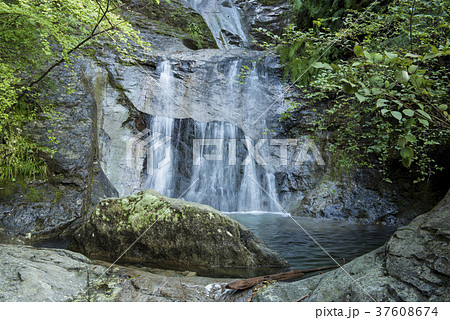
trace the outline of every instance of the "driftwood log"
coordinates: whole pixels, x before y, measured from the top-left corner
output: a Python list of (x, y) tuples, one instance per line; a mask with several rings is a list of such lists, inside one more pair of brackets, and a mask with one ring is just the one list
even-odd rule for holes
[(269, 275), (261, 276), (240, 280), (235, 281), (227, 284), (225, 288), (229, 289), (240, 290), (244, 290), (255, 286), (262, 282), (267, 281), (282, 281), (293, 280), (301, 277), (308, 273), (323, 271), (337, 268), (340, 266), (332, 266), (326, 267), (313, 269), (301, 270), (294, 270), (287, 272)]

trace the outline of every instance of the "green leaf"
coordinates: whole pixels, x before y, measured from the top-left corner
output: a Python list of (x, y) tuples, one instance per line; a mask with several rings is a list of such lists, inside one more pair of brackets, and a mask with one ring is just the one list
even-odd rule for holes
[(377, 63), (381, 62), (383, 60), (383, 56), (381, 54), (377, 53), (373, 53), (372, 56), (374, 62)]
[(332, 71), (333, 71), (333, 68), (329, 65), (331, 64), (319, 62), (315, 62), (312, 66), (315, 68), (320, 69), (328, 69)]
[(411, 166), (412, 162), (412, 158), (402, 158), (402, 163), (404, 167), (409, 168)]
[(441, 111), (446, 111), (448, 108), (448, 106), (444, 104), (442, 104), (438, 106), (438, 109)]
[(381, 107), (382, 107), (386, 106), (389, 102), (388, 100), (384, 99), (378, 99), (376, 105), (376, 106), (380, 108)]
[(424, 117), (428, 119), (429, 120), (431, 120), (431, 116), (427, 113), (424, 111), (420, 109), (415, 110)]
[(414, 152), (412, 148), (410, 147), (403, 147), (400, 152), (400, 153), (403, 159), (404, 158), (413, 158), (414, 154)]
[(373, 95), (378, 95), (384, 93), (378, 88), (375, 87), (371, 89)]
[(337, 65), (333, 63), (331, 63), (331, 66), (333, 70), (337, 72), (338, 71), (342, 68)]
[(388, 52), (385, 52), (386, 56), (391, 60), (393, 60), (397, 58), (398, 56), (397, 54)]
[(429, 125), (429, 123), (426, 119), (420, 118), (418, 118), (418, 121), (426, 127), (430, 126)]
[(403, 109), (402, 111), (405, 115), (410, 117), (414, 116), (414, 111), (410, 109)]
[(397, 143), (399, 147), (404, 148), (407, 142), (406, 138), (404, 137), (399, 137), (398, 141)]
[(353, 87), (352, 85), (348, 83), (344, 83), (343, 88), (344, 92), (347, 94), (355, 94), (357, 92), (357, 88)]
[(406, 57), (415, 58), (420, 58), (421, 56), (416, 54), (408, 53), (404, 56)]
[(364, 96), (357, 92), (356, 91), (355, 96), (358, 98), (359, 102), (363, 102), (367, 100), (367, 97)]
[(441, 52), (433, 45), (430, 45), (430, 47), (432, 51), (432, 53), (437, 54)]
[(400, 112), (396, 111), (391, 111), (391, 115), (395, 118), (400, 121), (402, 118), (402, 114)]
[(415, 119), (413, 118), (408, 119), (405, 123), (405, 128), (409, 128), (413, 126), (415, 123)]
[(406, 140), (407, 141), (411, 143), (416, 143), (417, 141), (416, 137), (412, 134), (410, 133), (405, 136)]
[(410, 65), (408, 69), (408, 72), (411, 74), (413, 74), (417, 71), (418, 67), (417, 65)]
[(367, 59), (371, 62), (373, 62), (373, 58), (372, 56), (368, 51), (364, 51), (363, 53), (366, 58)]
[(387, 109), (383, 109), (382, 108), (381, 113), (383, 116), (390, 111)]
[(355, 45), (354, 49), (353, 50), (356, 56), (358, 57), (362, 56), (364, 51), (362, 47), (358, 45)]
[(394, 74), (395, 79), (399, 82), (403, 84), (407, 83), (410, 78), (407, 71), (401, 70), (396, 70)]

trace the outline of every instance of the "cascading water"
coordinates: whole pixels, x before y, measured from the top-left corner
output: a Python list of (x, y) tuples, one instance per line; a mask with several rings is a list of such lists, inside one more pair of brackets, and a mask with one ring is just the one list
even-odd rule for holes
[[(268, 76), (269, 63), (263, 57), (259, 63), (254, 62), (262, 56), (256, 52), (248, 54), (243, 51), (208, 50), (203, 53), (171, 55), (160, 60), (153, 75), (146, 73), (140, 79), (134, 73), (117, 75), (128, 81), (123, 85), (133, 106), (145, 115), (146, 130), (135, 131), (124, 126), (113, 116), (118, 114), (118, 110), (111, 110), (106, 113), (103, 122), (105, 138), (101, 147), (103, 151), (102, 164), (106, 173), (119, 192), (121, 197), (146, 189), (154, 189), (169, 197), (182, 197), (186, 200), (207, 204), (225, 212), (280, 211), (277, 207), (278, 195), (274, 175), (265, 161), (260, 161), (260, 138), (266, 125), (261, 115), (283, 88), (278, 75)], [(220, 4), (211, 0), (188, 0), (190, 4), (202, 15), (209, 25), (220, 47), (225, 48), (249, 45), (248, 36), (243, 30), (238, 10), (231, 1), (224, 1)], [(240, 40), (233, 45), (230, 34), (237, 36)], [(120, 151), (120, 142), (126, 140), (126, 150)], [(186, 64), (192, 65), (186, 70)], [(105, 110), (111, 107), (105, 105)]]
[[(173, 157), (173, 148), (170, 143), (165, 147), (163, 148), (152, 145), (152, 149), (147, 152), (147, 157), (145, 163), (145, 168), (147, 173), (147, 177), (143, 184), (159, 192), (169, 195), (172, 193), (171, 188), (174, 172), (172, 167), (167, 163), (161, 163), (155, 168), (147, 166), (153, 163), (153, 158), (160, 159), (167, 159), (169, 162)], [(170, 117), (171, 106), (173, 103), (169, 95), (163, 95), (161, 101), (168, 113), (168, 117), (153, 117), (150, 125), (150, 129), (156, 138), (168, 139), (172, 135), (174, 127), (174, 119)], [(168, 61), (164, 61), (160, 66), (160, 75), (159, 84), (164, 92), (172, 92), (171, 79), (173, 76), (171, 65)]]
[(233, 1), (229, 0), (222, 1), (212, 0), (186, 0), (192, 8), (199, 12), (203, 16), (213, 35), (219, 48), (224, 49), (229, 49), (235, 47), (247, 47), (250, 43), (249, 37), (245, 31), (241, 23), (241, 18), (238, 9), (234, 6)]
[[(154, 189), (167, 196), (176, 197), (182, 196), (187, 200), (207, 204), (225, 212), (248, 211), (276, 211), (277, 193), (273, 174), (266, 171), (264, 164), (258, 163), (251, 151), (256, 142), (246, 135), (238, 126), (222, 121), (198, 122), (159, 116), (151, 116), (148, 122), (149, 137), (143, 173), (144, 177), (140, 189)], [(224, 96), (232, 98), (234, 104), (239, 104), (244, 107), (256, 104), (255, 94), (266, 77), (263, 68), (259, 71), (255, 64), (251, 67), (246, 82), (249, 86), (243, 86), (236, 81), (239, 70), (239, 58), (229, 63)], [(163, 103), (166, 114), (170, 116), (174, 101), (169, 95), (174, 86), (175, 79), (169, 61), (163, 61), (158, 67), (160, 74), (158, 83), (162, 90), (168, 94), (166, 98), (160, 98), (158, 103)], [(179, 182), (184, 174), (185, 183)]]

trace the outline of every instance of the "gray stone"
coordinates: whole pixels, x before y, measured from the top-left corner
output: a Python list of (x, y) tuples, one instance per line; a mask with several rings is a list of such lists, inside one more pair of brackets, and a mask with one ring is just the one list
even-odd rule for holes
[(256, 43), (255, 48), (259, 47), (260, 44), (268, 40), (264, 34), (257, 31), (254, 29), (261, 28), (265, 29), (280, 37), (288, 23), (289, 23), (290, 13), (292, 9), (292, 5), (291, 1), (281, 0), (234, 0), (235, 4), (241, 9), (242, 15), (243, 23), (248, 30), (252, 38)]
[[(0, 224), (10, 236), (26, 238), (35, 240), (58, 237), (64, 234), (76, 220), (89, 211), (93, 189), (91, 182), (95, 179), (94, 162), (98, 159), (97, 118), (98, 111), (94, 99), (85, 89), (80, 75), (86, 62), (79, 60), (74, 63), (74, 77), (66, 67), (59, 67), (52, 75), (52, 81), (56, 82), (57, 90), (47, 97), (56, 106), (55, 113), (49, 118), (42, 114), (43, 120), (30, 123), (26, 129), (26, 133), (33, 139), (57, 151), (53, 156), (44, 155), (50, 171), (47, 181), (19, 181), (8, 186), (8, 190), (0, 195)], [(75, 92), (71, 95), (65, 92), (66, 83), (71, 83)], [(96, 187), (100, 189), (102, 184), (108, 184), (107, 179), (103, 177)], [(52, 143), (49, 139), (50, 134), (55, 137), (56, 143)], [(115, 195), (106, 188), (106, 196)]]
[(225, 284), (233, 280), (227, 279), (214, 279), (194, 276), (192, 272), (168, 272), (155, 269), (139, 268), (130, 268), (122, 266), (112, 266), (108, 263), (100, 261), (93, 262), (81, 254), (61, 249), (47, 249), (18, 245), (0, 245), (0, 301), (18, 302), (69, 301), (122, 301), (126, 302), (139, 301), (228, 301), (242, 299), (239, 295), (234, 295), (232, 290), (225, 289)]
[(287, 266), (287, 262), (276, 253), (268, 248), (264, 243), (246, 228), (224, 214), (208, 206), (167, 198), (152, 190), (147, 190), (125, 198), (117, 199), (108, 199), (101, 201), (87, 222), (76, 232), (74, 241), (69, 245), (70, 249), (81, 252), (91, 257), (114, 262), (120, 255), (121, 261), (137, 263), (179, 270), (191, 270), (203, 275), (226, 276), (249, 276), (257, 274), (274, 272)]

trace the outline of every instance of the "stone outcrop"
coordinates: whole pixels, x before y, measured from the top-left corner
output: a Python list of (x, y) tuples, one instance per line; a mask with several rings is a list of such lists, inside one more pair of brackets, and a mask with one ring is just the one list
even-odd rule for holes
[(450, 255), (450, 191), (446, 197), (431, 211), (416, 218), (408, 225), (399, 229), (383, 247), (356, 259), (343, 267), (346, 272), (340, 269), (328, 273), (292, 283), (278, 283), (260, 291), (254, 301), (294, 301), (308, 294), (307, 301), (448, 301), (450, 297), (449, 289), (450, 277), (449, 259)]
[(121, 262), (130, 262), (180, 270), (191, 270), (204, 275), (227, 276), (244, 276), (271, 272), (287, 266), (287, 262), (276, 253), (270, 249), (248, 229), (224, 214), (208, 206), (165, 197), (155, 191), (147, 190), (125, 198), (108, 199), (101, 201), (87, 222), (76, 232), (74, 241), (69, 245), (70, 249), (81, 252), (90, 257), (114, 262), (119, 256)]
[[(50, 119), (30, 123), (24, 131), (32, 138), (57, 151), (52, 157), (46, 156), (50, 174), (47, 181), (19, 181), (0, 188), (0, 227), (7, 237), (25, 238), (36, 240), (63, 236), (73, 225), (78, 219), (90, 210), (93, 201), (92, 193), (96, 194), (96, 198), (116, 196), (117, 192), (109, 182), (99, 165), (97, 122), (98, 109), (94, 99), (86, 90), (81, 76), (84, 63), (78, 60), (73, 67), (75, 76), (71, 76), (70, 70), (62, 67), (57, 69), (51, 79), (56, 82), (58, 90), (46, 99), (52, 100), (56, 108)], [(71, 83), (76, 93), (66, 95), (65, 89), (67, 83)], [(55, 137), (55, 143), (50, 142), (48, 136)]]
[(260, 28), (265, 29), (273, 33), (273, 34), (281, 36), (283, 30), (287, 25), (289, 21), (292, 8), (292, 1), (280, 0), (234, 0), (235, 4), (241, 9), (242, 13), (243, 22), (251, 36), (253, 41), (257, 41), (255, 47), (257, 47), (264, 41), (268, 40), (264, 33), (254, 30)]

